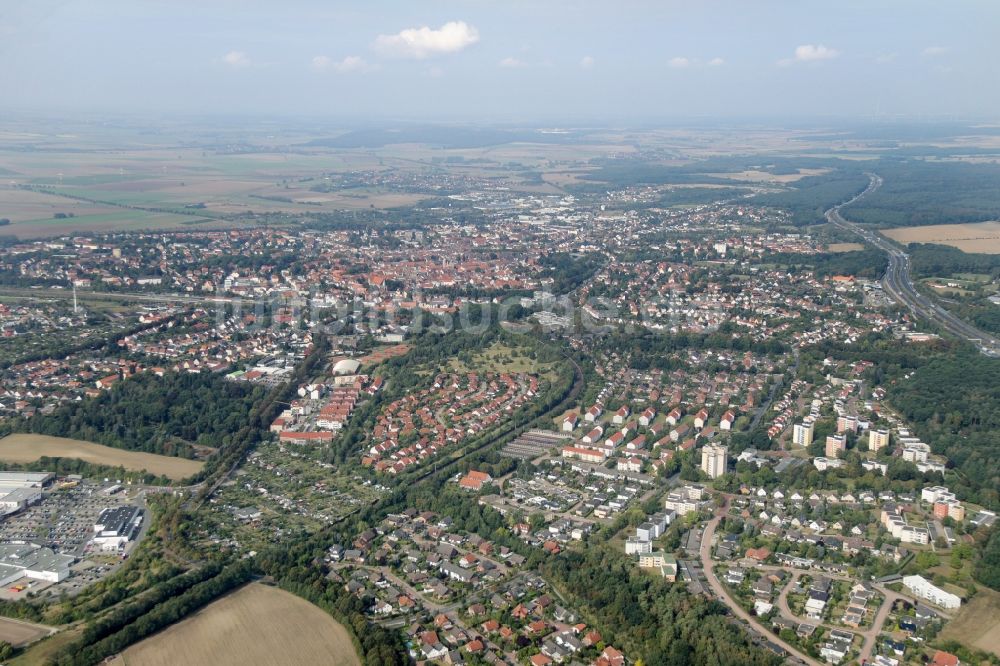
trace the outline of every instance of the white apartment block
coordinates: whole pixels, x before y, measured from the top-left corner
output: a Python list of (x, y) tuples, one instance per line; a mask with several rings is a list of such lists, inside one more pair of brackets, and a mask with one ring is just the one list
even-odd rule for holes
[(824, 471), (828, 469), (836, 469), (841, 467), (845, 464), (843, 460), (837, 458), (815, 457), (813, 460), (813, 464), (816, 469), (820, 471)]
[(909, 525), (900, 513), (895, 509), (883, 509), (881, 517), (881, 521), (886, 530), (894, 537), (904, 543), (929, 544), (929, 533), (926, 528)]
[(695, 486), (684, 486), (668, 493), (664, 503), (666, 510), (675, 512), (679, 516), (683, 516), (697, 511), (701, 502), (704, 497), (704, 491), (701, 487)]
[(913, 594), (939, 606), (946, 609), (958, 609), (961, 604), (961, 598), (954, 594), (947, 592), (936, 586), (921, 576), (917, 575), (903, 576), (903, 585), (909, 589)]
[(952, 501), (956, 499), (955, 495), (946, 487), (940, 486), (932, 486), (922, 489), (921, 494), (922, 501), (931, 504), (938, 502)]
[(728, 457), (728, 450), (726, 446), (715, 444), (708, 444), (702, 450), (702, 457), (701, 468), (710, 478), (714, 479), (724, 475), (727, 471)]
[(916, 442), (904, 443), (903, 447), (902, 456), (903, 460), (908, 462), (921, 463), (926, 463), (930, 452), (930, 447), (926, 444), (918, 441)]

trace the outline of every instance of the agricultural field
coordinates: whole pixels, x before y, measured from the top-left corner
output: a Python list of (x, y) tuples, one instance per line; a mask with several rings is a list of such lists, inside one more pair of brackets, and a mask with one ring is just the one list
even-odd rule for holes
[(283, 666), (287, 664), (328, 664), (332, 666), (360, 666), (360, 660), (345, 628), (320, 609), (284, 590), (252, 583), (212, 603), (181, 622), (129, 648), (111, 662), (115, 666), (173, 666), (177, 664), (212, 664), (216, 666), (243, 666), (247, 664)]
[(705, 175), (716, 177), (749, 182), (770, 183), (779, 183), (783, 184), (795, 182), (809, 176), (821, 175), (830, 172), (830, 169), (798, 169), (798, 173), (778, 174), (774, 174), (766, 171), (754, 170), (746, 170), (739, 172), (715, 173), (709, 173)]
[(980, 650), (991, 653), (1000, 657), (1000, 593), (981, 586), (972, 600), (963, 606), (957, 617), (946, 625), (939, 636), (943, 640), (953, 640), (965, 645), (970, 645)]
[[(84, 142), (68, 139), (51, 142), (46, 151), (0, 151), (0, 217), (12, 220), (2, 233), (31, 238), (90, 231), (183, 229), (209, 222), (214, 228), (232, 226), (237, 221), (218, 217), (239, 217), (246, 213), (319, 213), (347, 209), (410, 207), (428, 195), (375, 187), (355, 187), (327, 192), (313, 191), (324, 173), (362, 169), (382, 170), (384, 161), (357, 152), (320, 150), (287, 154), (282, 147), (250, 153), (221, 154), (197, 149), (136, 146), (109, 154), (99, 151), (91, 153)], [(408, 163), (405, 168), (419, 168)]]
[[(46, 220), (69, 223), (72, 219), (54, 221), (53, 216), (58, 213), (72, 214), (76, 217), (92, 216), (119, 212), (116, 207), (69, 199), (40, 192), (15, 188), (5, 184), (0, 186), (0, 218), (10, 219), (12, 226), (31, 221)], [(3, 230), (12, 231), (13, 227)]]
[(22, 647), (50, 634), (52, 630), (51, 628), (19, 620), (7, 618), (0, 618), (0, 640), (9, 643), (15, 647)]
[(82, 631), (82, 627), (78, 625), (70, 628), (64, 629), (36, 643), (9, 662), (10, 666), (47, 666), (56, 655), (67, 645), (78, 639)]
[(378, 347), (369, 352), (367, 355), (358, 359), (363, 368), (369, 369), (382, 363), (385, 361), (395, 357), (405, 355), (412, 347), (412, 345), (406, 344), (397, 344), (395, 345)]
[(78, 440), (35, 434), (13, 434), (0, 440), (0, 461), (19, 464), (33, 462), (44, 456), (80, 459), (88, 463), (123, 467), (128, 470), (143, 471), (177, 480), (188, 478), (201, 470), (205, 463), (192, 460), (162, 455), (129, 451)]
[(827, 245), (826, 250), (827, 252), (836, 253), (841, 253), (864, 250), (864, 245), (859, 243), (847, 242), (841, 243), (834, 243)]
[(951, 246), (968, 253), (1000, 254), (1000, 222), (992, 221), (969, 224), (948, 224), (912, 227), (900, 227), (882, 230), (882, 234), (904, 245), (911, 243), (933, 243)]
[(136, 210), (112, 209), (106, 212), (76, 215), (72, 218), (58, 219), (53, 218), (25, 220), (0, 228), (22, 239), (40, 238), (74, 233), (181, 229), (211, 221), (206, 218), (170, 213), (151, 212)]

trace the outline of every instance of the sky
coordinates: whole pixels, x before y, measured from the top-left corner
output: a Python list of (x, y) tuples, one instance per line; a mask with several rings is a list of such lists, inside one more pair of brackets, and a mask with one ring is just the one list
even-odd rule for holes
[(56, 113), (105, 112), (146, 114), (318, 116), (350, 120), (393, 119), (502, 122), (663, 121), (690, 118), (940, 117), (993, 120), (1000, 112), (1000, 1), (832, 0), (569, 1), (559, 0), (269, 0), (0, 0), (0, 108)]

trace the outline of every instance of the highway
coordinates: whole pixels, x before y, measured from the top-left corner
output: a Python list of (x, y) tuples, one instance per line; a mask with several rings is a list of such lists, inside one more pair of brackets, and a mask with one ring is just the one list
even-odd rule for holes
[(883, 179), (876, 174), (869, 174), (871, 179), (867, 188), (851, 199), (829, 209), (824, 215), (829, 223), (856, 234), (869, 244), (887, 253), (889, 260), (888, 268), (881, 282), (883, 289), (898, 303), (909, 309), (914, 315), (933, 322), (943, 330), (955, 336), (973, 343), (984, 355), (1000, 358), (1000, 340), (976, 328), (917, 291), (910, 277), (910, 259), (907, 253), (900, 249), (878, 233), (865, 229), (843, 217), (840, 210), (881, 187)]

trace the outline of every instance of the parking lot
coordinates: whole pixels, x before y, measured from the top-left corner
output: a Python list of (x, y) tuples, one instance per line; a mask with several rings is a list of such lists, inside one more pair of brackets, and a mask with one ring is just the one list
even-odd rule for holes
[(102, 510), (130, 503), (135, 500), (135, 494), (125, 490), (112, 495), (104, 491), (111, 484), (101, 485), (81, 482), (74, 487), (50, 490), (43, 493), (42, 501), (0, 521), (0, 542), (27, 541), (49, 547), (58, 553), (80, 556), (86, 543), (92, 536), (94, 523)]

